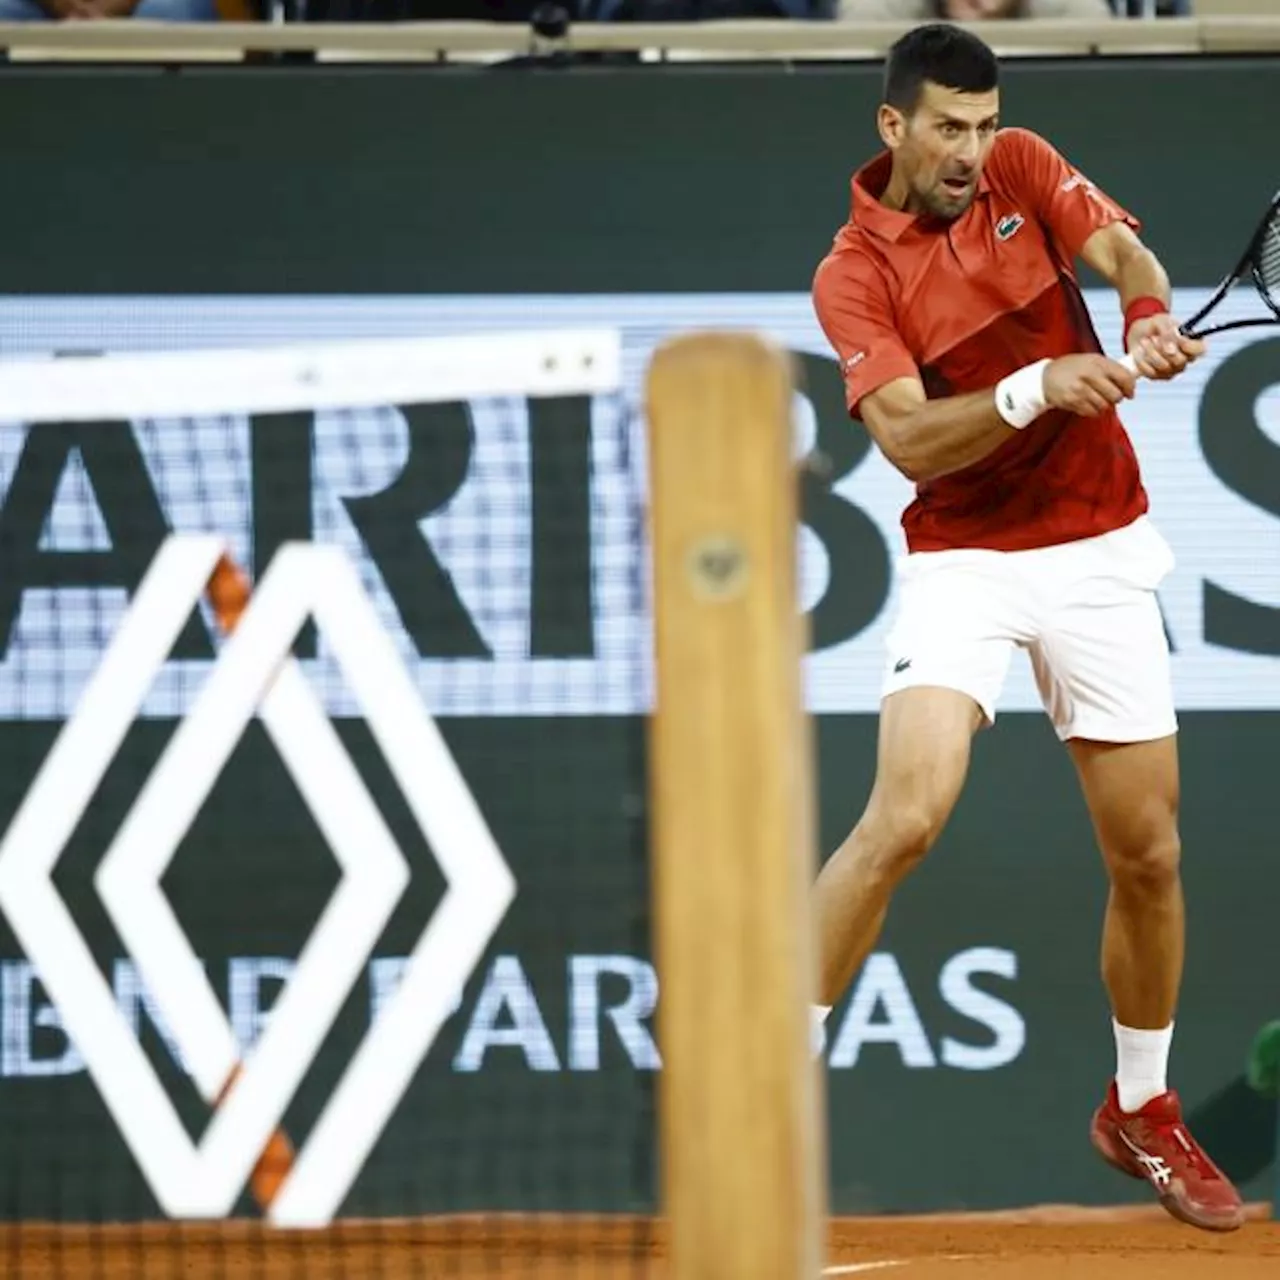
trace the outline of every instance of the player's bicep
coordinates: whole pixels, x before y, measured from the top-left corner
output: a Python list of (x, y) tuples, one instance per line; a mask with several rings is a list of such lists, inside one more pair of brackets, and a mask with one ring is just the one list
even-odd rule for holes
[(1116, 284), (1125, 265), (1136, 255), (1147, 252), (1136, 232), (1126, 223), (1117, 221), (1103, 226), (1092, 232), (1085, 241), (1079, 254), (1089, 267), (1110, 284)]

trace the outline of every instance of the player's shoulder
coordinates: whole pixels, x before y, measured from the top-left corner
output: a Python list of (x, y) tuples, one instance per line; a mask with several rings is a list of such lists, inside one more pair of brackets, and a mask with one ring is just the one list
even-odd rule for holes
[(840, 229), (828, 251), (818, 263), (813, 276), (812, 289), (815, 300), (819, 302), (850, 289), (864, 289), (868, 287), (880, 287), (883, 283), (883, 251), (870, 234), (851, 220)]
[(1038, 152), (1055, 151), (1053, 145), (1043, 135), (1023, 126), (1002, 126), (997, 132), (993, 142), (992, 155), (1017, 156)]
[(997, 131), (987, 163), (988, 176), (998, 184), (1003, 181), (1013, 184), (1046, 161), (1057, 161), (1059, 154), (1053, 144), (1036, 131), (1020, 126), (1006, 126)]

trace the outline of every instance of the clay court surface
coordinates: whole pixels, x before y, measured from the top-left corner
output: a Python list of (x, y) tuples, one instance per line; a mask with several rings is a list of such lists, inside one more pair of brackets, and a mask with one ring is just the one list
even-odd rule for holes
[[(0, 1228), (0, 1274), (7, 1280), (284, 1280), (473, 1280), (497, 1276), (509, 1280), (660, 1280), (667, 1275), (661, 1230), (645, 1220), (545, 1218), (358, 1223), (318, 1233), (273, 1234), (256, 1225), (59, 1228), (34, 1225)], [(1084, 1276), (1096, 1280), (1276, 1280), (1280, 1275), (1280, 1227), (1258, 1206), (1244, 1230), (1220, 1237), (1179, 1226), (1158, 1210), (1118, 1211), (1047, 1209), (1001, 1215), (844, 1219), (831, 1224), (827, 1275), (897, 1280), (1057, 1280)]]

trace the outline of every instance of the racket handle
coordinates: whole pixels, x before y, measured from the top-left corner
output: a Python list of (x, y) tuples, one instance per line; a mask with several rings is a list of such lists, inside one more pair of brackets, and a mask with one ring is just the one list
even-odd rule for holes
[(1126, 353), (1118, 358), (1117, 362), (1131, 373), (1136, 375), (1138, 372), (1135, 360), (1130, 353)]

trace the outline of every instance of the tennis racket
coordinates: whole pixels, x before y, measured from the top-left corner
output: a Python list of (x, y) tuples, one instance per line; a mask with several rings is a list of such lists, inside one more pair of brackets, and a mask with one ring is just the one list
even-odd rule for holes
[[(1200, 338), (1225, 331), (1258, 326), (1280, 326), (1280, 192), (1277, 192), (1236, 267), (1220, 284), (1210, 300), (1193, 316), (1179, 326), (1181, 334), (1188, 337)], [(1251, 284), (1271, 314), (1213, 324), (1205, 324), (1234, 287), (1247, 280)], [(1136, 372), (1136, 364), (1131, 355), (1127, 353), (1118, 361), (1132, 372)]]

